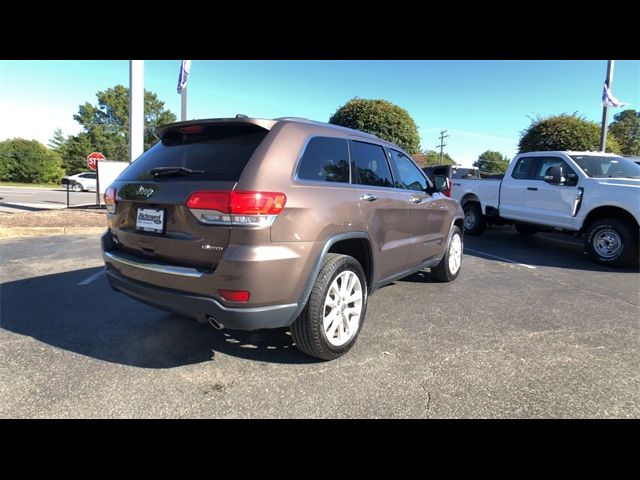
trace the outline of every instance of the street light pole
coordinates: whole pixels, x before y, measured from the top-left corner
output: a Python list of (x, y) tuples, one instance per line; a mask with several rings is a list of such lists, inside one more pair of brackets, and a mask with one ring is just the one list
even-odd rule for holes
[[(600, 144), (600, 151), (606, 152), (606, 143), (608, 128), (608, 105), (603, 101), (603, 111), (601, 131)], [(614, 60), (608, 60), (606, 83), (608, 89), (612, 89), (611, 88), (613, 77), (614, 64)]]

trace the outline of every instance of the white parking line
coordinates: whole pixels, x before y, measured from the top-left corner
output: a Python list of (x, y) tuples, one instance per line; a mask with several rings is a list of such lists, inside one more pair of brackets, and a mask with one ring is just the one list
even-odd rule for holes
[(503, 261), (525, 267), (531, 269), (536, 269), (536, 267), (531, 265), (521, 263), (502, 257), (475, 250), (470, 249), (466, 247), (464, 247), (464, 251), (467, 252), (474, 253), (497, 259)]
[(105, 269), (104, 268), (92, 275), (78, 284), (80, 286), (85, 286), (91, 283), (105, 273)]

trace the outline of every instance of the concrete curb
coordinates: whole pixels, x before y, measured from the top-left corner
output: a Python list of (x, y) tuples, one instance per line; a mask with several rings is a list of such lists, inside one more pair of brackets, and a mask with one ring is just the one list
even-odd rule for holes
[(106, 227), (0, 227), (0, 238), (21, 237), (47, 236), (64, 235), (93, 235), (102, 234), (106, 229)]

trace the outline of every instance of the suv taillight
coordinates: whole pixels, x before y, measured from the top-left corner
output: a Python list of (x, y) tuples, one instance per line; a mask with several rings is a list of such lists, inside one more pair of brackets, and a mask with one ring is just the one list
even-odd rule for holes
[(286, 197), (284, 193), (274, 192), (261, 192), (239, 191), (232, 191), (230, 197), (230, 213), (242, 215), (278, 215), (284, 207), (286, 202)]
[(277, 216), (283, 209), (286, 203), (286, 194), (279, 192), (242, 191), (199, 191), (193, 193), (186, 202), (187, 206), (196, 217), (196, 218), (204, 223), (217, 224), (233, 224), (249, 226), (266, 226), (271, 225)]
[(106, 189), (104, 196), (104, 199), (107, 211), (110, 213), (116, 213), (116, 188), (111, 186)]

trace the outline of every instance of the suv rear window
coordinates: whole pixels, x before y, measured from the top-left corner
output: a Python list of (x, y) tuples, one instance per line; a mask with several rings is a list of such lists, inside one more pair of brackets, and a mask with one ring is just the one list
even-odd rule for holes
[(298, 176), (300, 179), (320, 181), (349, 183), (349, 153), (346, 139), (326, 137), (314, 137), (308, 143), (300, 162), (298, 169)]
[[(197, 180), (214, 181), (238, 181), (248, 161), (269, 131), (251, 124), (242, 125), (218, 125), (206, 127), (199, 133), (181, 133), (177, 130), (167, 132), (161, 140), (143, 154), (121, 173), (117, 180), (134, 181), (146, 180), (163, 181)], [(158, 167), (182, 167), (194, 170), (203, 170), (205, 174), (178, 175), (154, 177), (150, 171)]]

